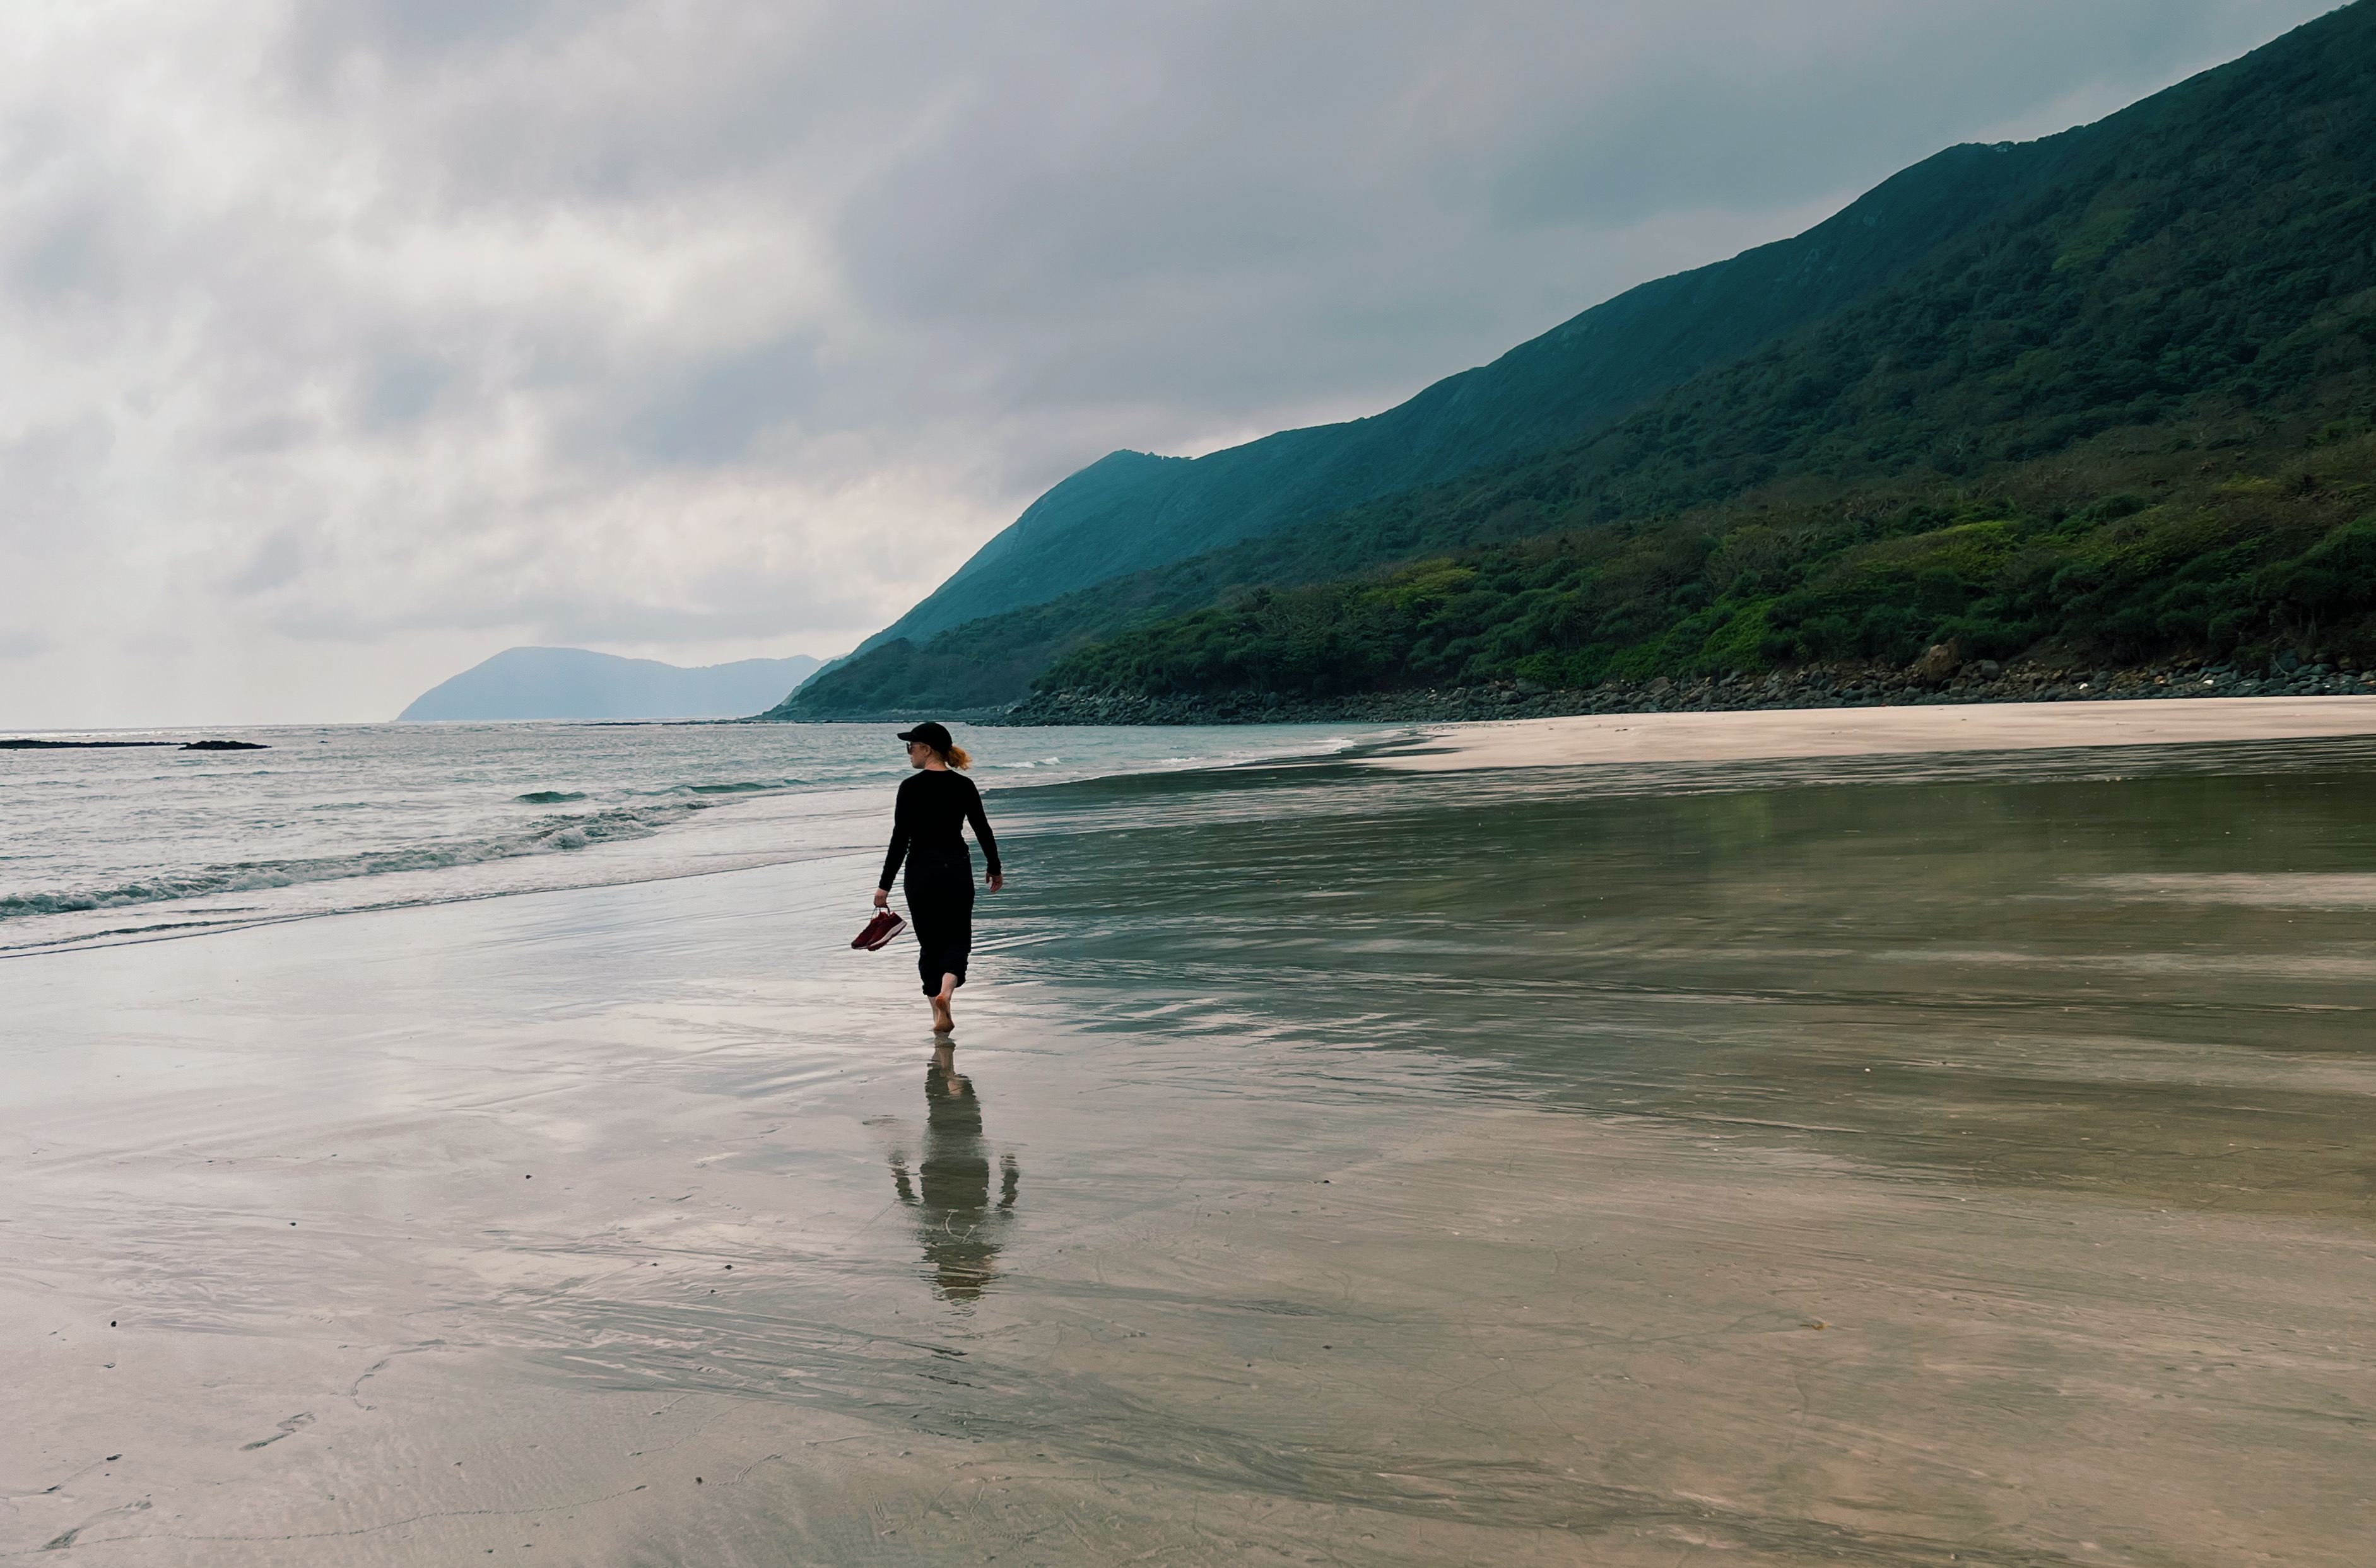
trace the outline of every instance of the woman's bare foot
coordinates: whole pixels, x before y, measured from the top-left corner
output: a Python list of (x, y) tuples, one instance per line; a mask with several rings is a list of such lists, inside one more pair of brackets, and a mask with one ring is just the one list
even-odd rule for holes
[(953, 974), (944, 974), (942, 991), (931, 999), (933, 1012), (933, 1028), (936, 1033), (953, 1032), (954, 1021), (951, 1008), (957, 978)]

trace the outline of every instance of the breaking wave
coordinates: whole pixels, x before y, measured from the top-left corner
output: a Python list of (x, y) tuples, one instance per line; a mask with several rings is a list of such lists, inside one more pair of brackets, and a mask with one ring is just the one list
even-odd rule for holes
[(223, 893), (236, 893), (407, 872), (434, 871), (536, 855), (565, 853), (597, 844), (647, 837), (714, 802), (690, 800), (639, 804), (529, 822), (511, 832), (479, 837), (433, 841), (321, 857), (238, 862), (175, 871), (101, 887), (0, 895), (0, 921), (143, 905)]

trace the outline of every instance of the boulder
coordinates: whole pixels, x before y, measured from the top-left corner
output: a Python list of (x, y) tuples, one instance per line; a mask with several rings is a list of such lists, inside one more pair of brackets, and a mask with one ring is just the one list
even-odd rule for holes
[(1924, 686), (1944, 685), (1962, 667), (1964, 662), (1959, 644), (1954, 638), (1944, 643), (1930, 646), (1910, 668), (1908, 673), (1914, 683)]

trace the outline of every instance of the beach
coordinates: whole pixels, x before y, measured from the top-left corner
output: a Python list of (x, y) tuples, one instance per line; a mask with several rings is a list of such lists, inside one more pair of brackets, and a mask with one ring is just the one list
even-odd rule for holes
[(1623, 763), (1817, 757), (2121, 746), (2162, 746), (2354, 737), (2376, 734), (2376, 696), (1955, 704), (1847, 708), (1620, 714), (1456, 726), (1446, 742), (1412, 749), (1393, 766), (1421, 770)]
[(2376, 847), (2376, 700), (1656, 716), (1457, 727), (1325, 754), (991, 790), (1011, 884), (984, 899), (953, 1060), (936, 1060), (908, 948), (850, 952), (880, 854), (841, 814), (811, 851), (763, 861), (740, 838), (659, 878), (513, 891), (0, 958), (8, 985), (6, 1270), (7, 1553), (96, 1563), (805, 1562), (2354, 1563), (2374, 1521), (2376, 1194), (2367, 1158)]

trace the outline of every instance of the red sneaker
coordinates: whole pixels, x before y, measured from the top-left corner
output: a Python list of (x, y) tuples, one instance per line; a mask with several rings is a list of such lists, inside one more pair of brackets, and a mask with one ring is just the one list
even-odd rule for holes
[(888, 909), (876, 911), (866, 926), (850, 943), (852, 949), (878, 950), (887, 944), (905, 929), (905, 921)]

